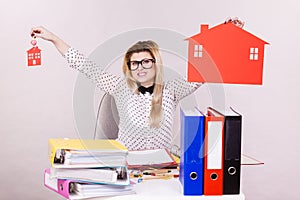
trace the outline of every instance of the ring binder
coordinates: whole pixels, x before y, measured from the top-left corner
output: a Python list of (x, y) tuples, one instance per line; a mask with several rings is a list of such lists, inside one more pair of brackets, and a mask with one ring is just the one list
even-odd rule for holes
[(180, 168), (180, 181), (183, 188), (183, 195), (203, 195), (203, 151), (204, 129), (204, 116), (196, 107), (191, 110), (181, 107), (181, 112), (180, 116), (181, 126), (180, 130), (181, 134), (181, 145)]
[(213, 112), (211, 112), (209, 108), (207, 114), (205, 117), (205, 145), (204, 168), (204, 195), (223, 195), (223, 162), (224, 154), (223, 156), (224, 134), (223, 127), (224, 117), (220, 116), (215, 116)]
[(224, 153), (223, 168), (224, 168), (223, 177), (223, 194), (240, 194), (240, 185), (241, 163), (241, 136), (242, 116), (230, 107), (230, 109), (223, 110), (222, 112), (211, 107), (207, 109), (213, 113), (217, 116), (224, 118), (224, 145), (223, 149)]

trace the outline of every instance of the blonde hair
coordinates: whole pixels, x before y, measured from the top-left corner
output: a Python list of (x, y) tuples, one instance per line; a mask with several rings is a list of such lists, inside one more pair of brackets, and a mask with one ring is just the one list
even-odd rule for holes
[(154, 88), (150, 114), (149, 119), (149, 123), (150, 127), (157, 128), (159, 127), (161, 119), (162, 119), (162, 102), (163, 80), (163, 66), (161, 56), (159, 50), (159, 46), (154, 42), (150, 40), (146, 41), (140, 41), (135, 44), (128, 49), (124, 57), (123, 66), (123, 72), (125, 76), (125, 78), (130, 89), (132, 89), (135, 93), (139, 93), (138, 88), (139, 86), (132, 76), (131, 72), (129, 69), (127, 64), (131, 57), (133, 53), (137, 53), (145, 51), (150, 53), (150, 55), (157, 61), (153, 64), (156, 69), (155, 81), (154, 79), (155, 84)]

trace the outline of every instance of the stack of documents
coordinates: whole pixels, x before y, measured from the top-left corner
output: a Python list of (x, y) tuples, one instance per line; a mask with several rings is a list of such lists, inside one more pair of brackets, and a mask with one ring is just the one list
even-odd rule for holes
[(49, 157), (52, 166), (44, 171), (45, 182), (45, 186), (65, 197), (69, 199), (81, 199), (101, 196), (122, 195), (134, 193), (129, 177), (127, 165), (127, 159), (128, 151), (126, 147), (114, 140), (91, 140), (69, 139), (49, 139)]
[(128, 168), (133, 169), (145, 169), (152, 168), (150, 169), (157, 168), (177, 168), (178, 164), (176, 161), (174, 156), (172, 156), (168, 149), (146, 149), (148, 150), (143, 150), (129, 151), (127, 158), (127, 162)]

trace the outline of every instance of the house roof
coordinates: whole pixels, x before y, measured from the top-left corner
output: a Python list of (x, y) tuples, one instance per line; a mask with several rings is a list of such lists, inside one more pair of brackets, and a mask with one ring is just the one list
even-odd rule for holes
[(224, 38), (236, 40), (237, 39), (241, 39), (245, 40), (245, 39), (249, 40), (250, 39), (258, 41), (256, 42), (261, 42), (265, 44), (270, 44), (247, 31), (234, 25), (230, 23), (224, 24), (226, 23), (223, 23), (211, 28), (206, 24), (202, 24), (200, 27), (200, 33), (199, 33), (188, 38), (186, 39), (189, 40), (193, 40), (197, 41), (204, 40), (215, 39), (219, 38), (220, 40), (220, 36), (224, 35)]
[(38, 53), (41, 52), (41, 49), (40, 49), (36, 46), (35, 46), (30, 49), (26, 51), (29, 52), (34, 52)]

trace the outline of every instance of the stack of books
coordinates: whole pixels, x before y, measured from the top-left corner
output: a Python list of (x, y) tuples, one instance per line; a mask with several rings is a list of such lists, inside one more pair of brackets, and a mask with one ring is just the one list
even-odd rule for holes
[(80, 199), (104, 196), (134, 194), (133, 186), (130, 183), (129, 174), (127, 166), (127, 159), (128, 151), (126, 147), (114, 140), (93, 140), (71, 139), (49, 139), (49, 157), (52, 166), (44, 171), (44, 183), (46, 187), (69, 199)]

